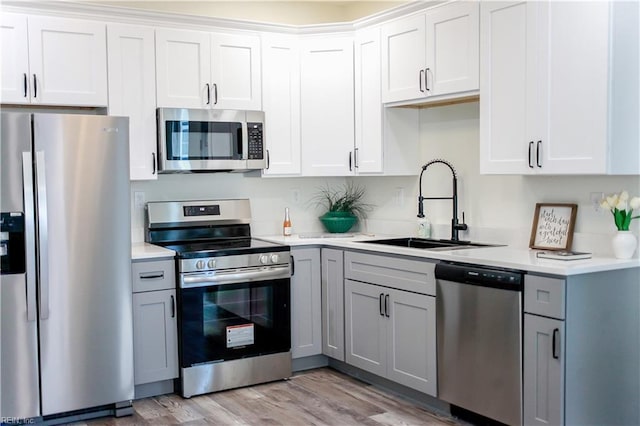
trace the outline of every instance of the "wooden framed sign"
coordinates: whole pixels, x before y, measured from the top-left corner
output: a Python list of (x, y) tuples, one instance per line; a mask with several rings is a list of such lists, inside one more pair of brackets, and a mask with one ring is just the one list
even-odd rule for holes
[(555, 250), (570, 250), (571, 248), (575, 223), (577, 212), (577, 204), (545, 203), (537, 203), (535, 210), (529, 247), (534, 249)]

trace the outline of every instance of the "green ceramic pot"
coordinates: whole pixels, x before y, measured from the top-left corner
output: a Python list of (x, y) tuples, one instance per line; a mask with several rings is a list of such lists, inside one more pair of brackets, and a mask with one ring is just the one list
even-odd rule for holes
[(342, 212), (339, 211), (335, 212), (328, 212), (321, 216), (319, 218), (328, 232), (333, 233), (344, 233), (350, 230), (357, 221), (357, 217), (350, 212)]

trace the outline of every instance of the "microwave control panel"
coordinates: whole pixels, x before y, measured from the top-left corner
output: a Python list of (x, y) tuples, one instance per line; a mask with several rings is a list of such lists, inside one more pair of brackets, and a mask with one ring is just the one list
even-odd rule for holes
[(264, 158), (263, 133), (263, 124), (255, 122), (247, 122), (248, 140), (248, 160), (260, 160)]

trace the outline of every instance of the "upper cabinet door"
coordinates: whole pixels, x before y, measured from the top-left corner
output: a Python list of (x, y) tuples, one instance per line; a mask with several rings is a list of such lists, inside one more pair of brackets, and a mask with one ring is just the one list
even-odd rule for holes
[(479, 89), (479, 3), (475, 1), (460, 1), (436, 8), (426, 13), (426, 38), (427, 44), (426, 81), (425, 86), (429, 96), (435, 96)]
[(156, 67), (157, 89), (157, 107), (202, 108), (212, 107), (214, 93), (211, 84), (211, 58), (210, 35), (206, 32), (160, 29), (156, 33)]
[(262, 110), (260, 51), (260, 40), (259, 36), (242, 35), (213, 34), (211, 60), (212, 65), (213, 107), (224, 109), (235, 109)]
[(301, 64), (301, 104), (303, 176), (339, 176), (352, 175), (354, 171), (353, 149), (354, 145), (354, 98), (353, 39), (347, 36), (326, 37), (309, 39), (303, 41)]
[(354, 160), (356, 173), (379, 173), (383, 171), (383, 135), (381, 92), (381, 75), (380, 32), (379, 27), (358, 31), (355, 38), (355, 145)]
[(294, 36), (274, 36), (263, 37), (262, 44), (263, 86), (263, 109), (265, 113), (265, 139), (268, 152), (268, 168), (263, 171), (264, 175), (299, 175), (301, 171), (301, 142), (300, 113), (300, 55), (298, 38)]
[(29, 17), (28, 30), (32, 103), (58, 105), (107, 106), (107, 99), (106, 25), (100, 22), (59, 18)]
[(109, 115), (129, 116), (130, 180), (136, 180), (157, 179), (156, 166), (156, 96), (155, 75), (154, 30), (150, 27), (145, 27), (108, 24), (108, 37), (109, 91)]
[(610, 2), (551, 2), (536, 2), (540, 18), (540, 54), (536, 77), (542, 99), (537, 133), (535, 137), (537, 154), (536, 168), (539, 173), (554, 174), (607, 173), (607, 155), (609, 104), (609, 38)]
[(382, 26), (381, 33), (382, 45), (382, 99), (384, 103), (418, 98), (426, 96), (425, 86), (426, 50), (425, 25), (425, 18), (423, 14), (397, 20)]
[(533, 172), (535, 149), (534, 133), (538, 106), (538, 97), (535, 72), (537, 51), (531, 41), (537, 38), (537, 17), (534, 4), (525, 2), (481, 2), (481, 40), (480, 121), (480, 173), (524, 174)]
[(1, 71), (1, 103), (25, 104), (30, 102), (30, 78), (28, 52), (27, 23), (27, 17), (23, 15), (5, 13), (0, 14), (0, 26), (1, 30), (0, 39), (1, 44), (0, 59), (2, 64)]

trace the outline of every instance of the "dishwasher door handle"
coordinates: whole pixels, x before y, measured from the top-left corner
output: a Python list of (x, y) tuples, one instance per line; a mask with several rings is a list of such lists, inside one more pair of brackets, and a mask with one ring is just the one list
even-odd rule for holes
[(560, 329), (556, 328), (553, 330), (552, 339), (552, 357), (555, 359), (559, 359), (559, 354), (557, 354), (558, 343), (559, 335), (559, 330)]

